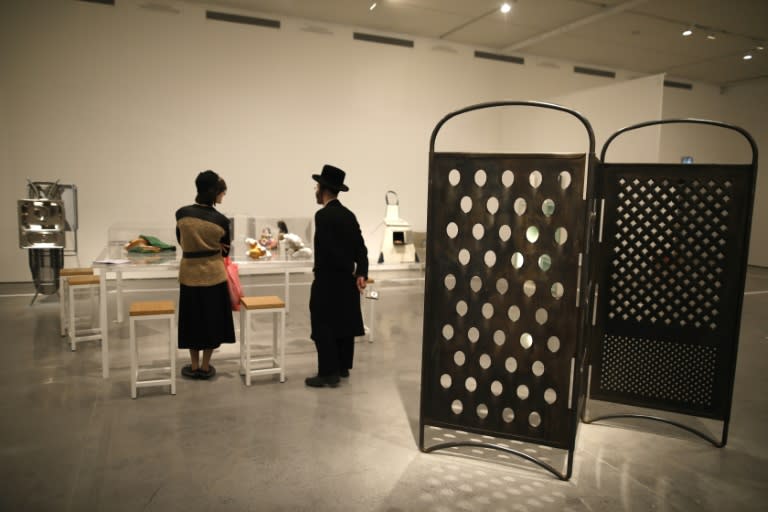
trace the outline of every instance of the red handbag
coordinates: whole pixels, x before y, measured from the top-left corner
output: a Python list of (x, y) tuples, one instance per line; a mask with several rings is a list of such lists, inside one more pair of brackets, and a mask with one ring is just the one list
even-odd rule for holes
[(240, 298), (243, 297), (243, 292), (239, 277), (239, 268), (237, 264), (232, 261), (228, 255), (224, 260), (227, 276), (228, 289), (232, 308), (233, 311), (239, 311), (240, 307)]

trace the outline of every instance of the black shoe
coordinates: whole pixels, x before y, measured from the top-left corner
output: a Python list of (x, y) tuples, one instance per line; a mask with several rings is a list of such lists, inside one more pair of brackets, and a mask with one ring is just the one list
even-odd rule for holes
[(192, 370), (192, 366), (193, 365), (190, 364), (183, 366), (181, 370), (181, 374), (183, 377), (191, 379), (195, 379), (199, 378), (198, 375), (198, 371), (200, 370)]
[(344, 369), (340, 370), (340, 377), (344, 378), (348, 378), (350, 375), (349, 370), (347, 369)]
[(207, 380), (211, 378), (216, 375), (216, 370), (214, 366), (213, 365), (209, 365), (209, 369), (210, 370), (206, 371), (201, 368), (198, 369), (196, 373), (197, 373), (197, 377), (198, 379)]
[(334, 388), (338, 386), (340, 381), (340, 377), (336, 375), (330, 376), (319, 376), (309, 377), (305, 379), (305, 385), (312, 387), (330, 387)]

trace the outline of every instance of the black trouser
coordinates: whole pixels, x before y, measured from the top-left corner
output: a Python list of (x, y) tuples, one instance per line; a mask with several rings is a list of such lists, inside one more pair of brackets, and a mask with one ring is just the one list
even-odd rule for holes
[(315, 342), (317, 351), (318, 367), (318, 375), (323, 377), (330, 376), (338, 376), (342, 370), (347, 370), (351, 369), (353, 365), (354, 349), (354, 337), (345, 337), (337, 338), (327, 335), (318, 336)]

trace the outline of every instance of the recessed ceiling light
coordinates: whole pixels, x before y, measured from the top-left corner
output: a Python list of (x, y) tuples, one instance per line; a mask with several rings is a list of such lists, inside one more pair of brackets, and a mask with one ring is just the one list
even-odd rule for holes
[(510, 12), (511, 10), (511, 5), (508, 3), (506, 2), (502, 4), (500, 8), (500, 11), (505, 14)]
[(750, 60), (754, 57), (750, 54), (746, 54), (743, 56), (743, 60)]
[(709, 34), (705, 37), (709, 40), (715, 40), (716, 38), (717, 37), (713, 34)]
[(683, 36), (686, 37), (690, 36), (693, 34), (693, 30), (689, 28), (687, 29), (685, 29), (682, 33)]
[(371, 11), (375, 9), (377, 5), (377, 4), (378, 3), (374, 2), (370, 5), (369, 10)]
[(755, 48), (759, 51), (763, 51), (764, 50), (764, 46), (758, 46)]

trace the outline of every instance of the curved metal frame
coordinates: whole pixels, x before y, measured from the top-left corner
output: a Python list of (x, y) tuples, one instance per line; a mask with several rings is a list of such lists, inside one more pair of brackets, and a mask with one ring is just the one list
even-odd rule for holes
[(735, 131), (742, 135), (749, 142), (753, 155), (751, 165), (756, 166), (757, 162), (758, 150), (755, 141), (747, 131), (740, 127), (717, 121), (704, 119), (690, 118), (674, 118), (660, 120), (643, 122), (628, 126), (619, 130), (610, 136), (603, 145), (600, 156), (600, 160), (605, 162), (605, 156), (609, 145), (620, 135), (634, 130), (650, 126), (668, 124), (699, 124), (715, 126)]
[[(551, 103), (532, 101), (498, 101), (472, 105), (448, 114), (437, 123), (430, 137), (429, 162), (430, 172), (433, 166), (435, 152), (434, 148), (438, 132), (447, 121), (459, 115), (473, 111), (502, 106), (523, 106), (543, 108), (559, 111), (576, 117), (582, 124), (588, 133), (589, 145), (586, 164), (589, 170), (594, 165), (595, 141), (594, 131), (588, 120), (578, 112), (563, 106)], [(501, 451), (517, 456), (534, 463), (553, 474), (561, 480), (568, 480), (572, 474), (576, 432), (578, 424), (578, 411), (570, 435), (567, 459), (567, 471), (563, 473), (552, 466), (526, 453), (488, 443), (466, 442), (457, 442), (441, 443), (425, 448), (424, 443), (423, 405), (420, 406), (420, 417), (419, 446), (421, 451), (428, 453), (442, 449), (461, 446), (487, 448)], [(574, 408), (579, 403), (581, 378), (574, 374), (573, 395), (574, 399)], [(422, 386), (420, 400), (422, 405), (426, 399), (425, 395), (424, 386)], [(592, 216), (588, 204), (585, 221), (589, 222)], [(429, 186), (428, 195), (428, 206), (432, 202), (431, 198), (432, 192)], [(428, 217), (428, 233), (432, 221)], [(586, 264), (581, 271), (587, 273)], [(586, 186), (591, 187), (591, 179)], [(428, 253), (425, 260), (430, 261)], [(426, 354), (422, 353), (423, 361)], [(588, 240), (585, 246), (589, 246)], [(583, 330), (582, 324), (579, 329)], [(578, 352), (575, 357), (579, 358)]]
[(566, 473), (562, 473), (552, 466), (526, 453), (508, 448), (488, 443), (466, 442), (450, 442), (448, 443), (442, 443), (434, 445), (428, 448), (422, 448), (423, 453), (428, 453), (442, 449), (446, 449), (456, 447), (469, 447), (493, 449), (523, 458), (539, 466), (558, 477), (561, 480), (568, 481), (572, 473), (572, 455), (569, 451), (568, 469)]
[[(740, 127), (717, 121), (692, 118), (676, 118), (663, 120), (649, 121), (628, 126), (616, 132), (609, 137), (604, 144), (600, 156), (600, 161), (605, 162), (605, 158), (608, 147), (617, 137), (627, 132), (650, 126), (668, 124), (694, 124), (714, 126), (735, 131), (744, 137), (749, 144), (752, 151), (752, 160), (750, 165), (755, 169), (751, 190), (750, 205), (754, 203), (755, 186), (757, 173), (758, 148), (753, 138), (747, 131)], [(602, 420), (622, 418), (645, 419), (668, 424), (685, 430), (709, 442), (717, 448), (722, 448), (727, 444), (730, 416), (730, 406), (723, 421), (724, 423), (720, 441), (715, 439), (705, 433), (676, 421), (662, 417), (633, 413), (604, 415), (589, 419), (586, 417), (589, 398), (589, 392), (585, 396), (585, 405), (582, 411), (582, 421), (588, 424)], [(735, 349), (729, 381), (729, 395), (732, 398), (737, 358), (737, 351)], [(748, 249), (751, 226), (751, 214), (750, 212), (745, 238), (745, 253)], [(737, 320), (736, 331), (739, 329), (743, 303), (739, 303), (736, 315)], [(746, 278), (746, 265), (744, 265), (740, 278), (743, 283)]]
[(589, 155), (594, 154), (595, 150), (595, 139), (594, 132), (591, 125), (587, 119), (579, 113), (566, 107), (552, 103), (533, 101), (499, 101), (495, 102), (489, 102), (472, 105), (448, 114), (439, 121), (433, 130), (430, 140), (430, 161), (434, 152), (434, 146), (438, 132), (447, 121), (456, 116), (473, 111), (502, 106), (526, 106), (544, 108), (560, 111), (571, 115), (575, 117), (583, 124), (587, 131), (589, 136)]

